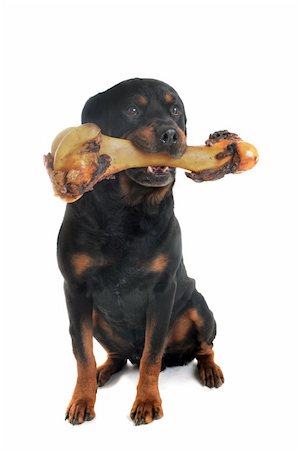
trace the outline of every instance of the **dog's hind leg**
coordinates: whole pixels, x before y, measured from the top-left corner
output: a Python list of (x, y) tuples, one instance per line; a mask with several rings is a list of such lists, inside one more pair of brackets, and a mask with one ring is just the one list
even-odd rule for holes
[(93, 311), (93, 336), (107, 352), (107, 359), (104, 364), (97, 367), (97, 384), (99, 388), (106, 384), (112, 375), (120, 371), (126, 364), (127, 360), (128, 346), (129, 344), (120, 337), (115, 334), (113, 330), (100, 312), (95, 309)]
[(203, 296), (195, 290), (192, 296), (191, 303), (192, 301), (192, 309), (190, 314), (190, 318), (194, 325), (197, 332), (196, 339), (197, 337), (197, 346), (195, 356), (198, 362), (198, 373), (200, 382), (204, 385), (210, 388), (219, 388), (224, 382), (224, 377), (221, 369), (214, 361), (213, 341), (216, 335), (216, 323), (212, 314), (207, 305)]
[(224, 380), (223, 374), (219, 366), (215, 364), (214, 360), (213, 341), (216, 335), (216, 323), (212, 313), (209, 309), (202, 295), (195, 290), (181, 315), (177, 318), (172, 327), (168, 336), (167, 348), (164, 357), (164, 362), (166, 366), (182, 365), (187, 364), (196, 358), (198, 362), (198, 374), (200, 382), (204, 385), (210, 387), (219, 387), (223, 384)]
[(105, 385), (108, 381), (112, 375), (118, 372), (126, 365), (127, 359), (116, 353), (108, 353), (106, 362), (100, 366), (97, 367), (97, 383), (98, 387), (101, 387)]

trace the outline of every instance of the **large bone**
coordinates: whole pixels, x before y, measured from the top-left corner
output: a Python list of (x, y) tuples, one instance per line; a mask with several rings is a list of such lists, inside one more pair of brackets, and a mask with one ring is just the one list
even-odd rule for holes
[(254, 146), (241, 140), (237, 135), (226, 131), (213, 133), (204, 146), (187, 146), (183, 156), (177, 159), (166, 153), (147, 153), (139, 149), (130, 140), (109, 137), (102, 134), (100, 128), (93, 124), (84, 124), (78, 127), (72, 127), (62, 131), (53, 141), (51, 152), (43, 158), (53, 185), (55, 194), (68, 202), (76, 201), (86, 192), (92, 190), (94, 185), (100, 181), (112, 177), (115, 173), (132, 168), (137, 168), (151, 166), (166, 166), (186, 169), (192, 173), (185, 173), (189, 177), (198, 182), (222, 178), (226, 173), (239, 173), (251, 169), (256, 163), (258, 159), (258, 153)]

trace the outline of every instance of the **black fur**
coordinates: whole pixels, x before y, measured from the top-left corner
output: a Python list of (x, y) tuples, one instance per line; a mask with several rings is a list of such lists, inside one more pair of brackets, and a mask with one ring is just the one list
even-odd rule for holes
[[(158, 175), (149, 176), (145, 186), (144, 181), (148, 174), (146, 168), (128, 171), (116, 175), (114, 179), (102, 181), (75, 203), (68, 204), (58, 240), (58, 256), (59, 266), (65, 280), (65, 291), (70, 321), (70, 332), (72, 337), (75, 356), (83, 362), (86, 358), (86, 351), (82, 342), (82, 324), (95, 312), (104, 320), (105, 326), (94, 324), (93, 334), (111, 355), (116, 355), (123, 364), (128, 360), (135, 364), (139, 364), (144, 351), (146, 327), (151, 327), (150, 356), (149, 361), (154, 361), (162, 353), (161, 367), (186, 364), (196, 357), (203, 341), (211, 346), (216, 333), (215, 321), (202, 295), (196, 291), (194, 280), (188, 277), (183, 263), (180, 227), (174, 214), (172, 188), (176, 171), (172, 171), (161, 182)], [(110, 89), (89, 99), (83, 109), (82, 122), (93, 122), (99, 125), (103, 133), (116, 137), (129, 137), (137, 142), (144, 151), (167, 151), (171, 154), (182, 154), (185, 148), (186, 120), (183, 103), (176, 92), (169, 86), (157, 80), (132, 79), (121, 83)], [(195, 310), (202, 322), (200, 327), (194, 323), (180, 342), (167, 340), (173, 328), (188, 310)], [(163, 130), (175, 130), (177, 139), (163, 147)], [(150, 145), (140, 139), (139, 130), (143, 130), (142, 139), (150, 134)], [(139, 112), (135, 116), (135, 105)]]

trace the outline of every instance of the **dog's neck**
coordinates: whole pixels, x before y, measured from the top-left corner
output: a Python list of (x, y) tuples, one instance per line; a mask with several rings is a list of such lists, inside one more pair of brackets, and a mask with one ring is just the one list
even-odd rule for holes
[(172, 215), (174, 205), (172, 192), (173, 182), (167, 186), (163, 187), (144, 187), (131, 180), (123, 171), (115, 176), (115, 179), (105, 180), (95, 185), (94, 189), (81, 197), (78, 201), (67, 205), (67, 215), (79, 217), (84, 217), (86, 211), (90, 211), (90, 208), (94, 213), (94, 217), (103, 217), (115, 210), (115, 214), (121, 209), (127, 209), (128, 214), (131, 209), (136, 211), (136, 207), (144, 215), (155, 216), (160, 214), (161, 208), (167, 208), (170, 215)]

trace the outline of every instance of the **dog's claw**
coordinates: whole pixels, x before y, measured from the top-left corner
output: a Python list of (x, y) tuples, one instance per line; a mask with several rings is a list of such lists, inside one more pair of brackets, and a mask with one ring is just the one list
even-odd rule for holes
[(148, 424), (155, 420), (159, 419), (163, 416), (163, 412), (160, 399), (153, 399), (151, 400), (147, 400), (139, 401), (141, 400), (136, 400), (131, 411), (130, 416), (135, 425), (139, 425)]
[(94, 418), (89, 414), (91, 413), (86, 412), (88, 413), (85, 413), (84, 421), (90, 421)]
[(82, 398), (78, 399), (72, 399), (70, 403), (65, 416), (65, 420), (67, 420), (73, 425), (79, 425), (87, 421), (91, 421), (95, 416), (94, 407), (93, 409), (95, 399), (86, 398), (86, 399)]

